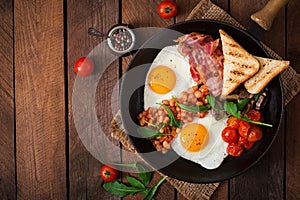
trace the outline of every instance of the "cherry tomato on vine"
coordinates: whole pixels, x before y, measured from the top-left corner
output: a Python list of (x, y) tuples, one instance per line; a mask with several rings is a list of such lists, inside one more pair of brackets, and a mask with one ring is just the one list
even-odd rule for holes
[(176, 3), (172, 1), (164, 0), (166, 1), (162, 1), (159, 5), (158, 8), (158, 12), (161, 17), (165, 19), (168, 19), (173, 17), (177, 15), (178, 9)]
[(239, 136), (237, 132), (234, 128), (231, 127), (227, 127), (223, 129), (222, 134), (222, 138), (225, 142), (230, 143), (237, 143), (239, 138)]
[(227, 126), (231, 127), (237, 130), (239, 127), (239, 119), (235, 117), (232, 116), (228, 118), (227, 122)]
[(80, 57), (82, 58), (79, 58), (76, 62), (74, 66), (74, 71), (75, 71), (77, 75), (85, 77), (86, 76), (88, 76), (93, 72), (94, 68), (94, 64), (92, 60), (88, 58), (84, 57)]
[(104, 165), (100, 170), (100, 175), (102, 179), (106, 182), (111, 182), (115, 180), (116, 180), (116, 179), (118, 175), (118, 171), (116, 169), (109, 165)]
[(261, 117), (261, 113), (259, 111), (255, 110), (251, 110), (247, 113), (247, 117), (248, 116), (250, 120), (256, 121), (260, 121)]

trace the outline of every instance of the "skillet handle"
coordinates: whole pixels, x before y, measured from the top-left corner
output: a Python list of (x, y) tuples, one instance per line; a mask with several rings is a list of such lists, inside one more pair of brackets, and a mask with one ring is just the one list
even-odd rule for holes
[(261, 26), (263, 29), (268, 30), (271, 28), (273, 21), (276, 16), (282, 7), (283, 7), (287, 4), (289, 0), (269, 0), (269, 2), (265, 5), (266, 6), (257, 12), (251, 15), (251, 19)]

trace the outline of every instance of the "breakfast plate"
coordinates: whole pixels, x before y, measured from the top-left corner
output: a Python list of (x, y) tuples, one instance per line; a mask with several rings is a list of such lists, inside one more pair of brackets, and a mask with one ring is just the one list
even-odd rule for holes
[[(273, 125), (272, 127), (262, 127), (264, 134), (263, 138), (249, 150), (239, 157), (235, 157), (227, 156), (220, 166), (215, 169), (206, 169), (200, 165), (180, 157), (173, 162), (172, 158), (176, 157), (176, 153), (172, 150), (161, 156), (160, 162), (168, 162), (172, 160), (168, 165), (161, 168), (156, 159), (152, 158), (151, 154), (147, 154), (147, 152), (154, 152), (156, 149), (149, 140), (134, 136), (137, 131), (135, 127), (139, 124), (138, 116), (144, 109), (144, 85), (137, 87), (140, 83), (144, 83), (151, 64), (162, 49), (167, 46), (175, 45), (175, 38), (166, 33), (169, 31), (161, 31), (152, 37), (139, 49), (129, 65), (127, 72), (132, 72), (136, 70), (135, 75), (131, 76), (125, 76), (122, 80), (120, 96), (121, 112), (122, 121), (125, 129), (133, 145), (142, 158), (154, 168), (171, 177), (188, 182), (205, 183), (216, 182), (228, 179), (238, 175), (242, 173), (258, 162), (271, 146), (278, 133), (282, 119), (284, 107), (282, 87), (280, 77), (276, 77), (269, 83), (265, 89), (269, 95), (269, 100), (262, 112), (266, 122)], [(269, 57), (268, 53), (265, 51), (260, 42), (255, 39), (252, 35), (245, 31), (231, 25), (220, 22), (208, 20), (194, 20), (178, 23), (167, 28), (181, 34), (187, 34), (193, 32), (197, 32), (210, 35), (214, 38), (219, 38), (219, 29), (224, 30), (230, 35), (250, 53), (256, 56), (265, 57)], [(158, 44), (155, 49), (152, 44)]]

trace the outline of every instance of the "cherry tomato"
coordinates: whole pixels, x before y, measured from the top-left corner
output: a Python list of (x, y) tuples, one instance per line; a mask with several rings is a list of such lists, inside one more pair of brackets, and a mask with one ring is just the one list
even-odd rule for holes
[(116, 180), (116, 179), (118, 175), (118, 171), (116, 169), (109, 165), (104, 165), (100, 170), (100, 175), (102, 179), (106, 182), (111, 182), (115, 180)]
[(158, 12), (161, 17), (165, 19), (168, 19), (174, 17), (177, 13), (178, 9), (177, 6), (175, 2), (166, 0), (167, 1), (163, 1), (159, 4), (158, 8)]
[(259, 111), (255, 110), (250, 110), (247, 114), (247, 115), (249, 118), (250, 119), (254, 121), (260, 121), (261, 117), (261, 113)]
[(249, 142), (247, 138), (241, 137), (239, 137), (238, 144), (238, 146), (244, 146), (245, 148), (245, 149), (249, 150), (254, 144), (254, 142)]
[(235, 143), (231, 143), (228, 145), (226, 150), (229, 155), (236, 157), (241, 156), (244, 151), (244, 150), (243, 146), (239, 146), (239, 145)]
[(249, 123), (244, 121), (240, 121), (239, 124), (238, 132), (240, 135), (241, 136), (245, 138), (249, 137), (248, 136), (248, 131), (250, 127), (250, 124)]
[(223, 129), (222, 134), (222, 138), (225, 142), (230, 143), (237, 143), (237, 142), (239, 138), (239, 136), (237, 132), (234, 128), (230, 127), (227, 127)]
[(227, 120), (227, 126), (231, 127), (237, 130), (239, 127), (239, 121), (241, 121), (237, 118), (232, 116)]
[(82, 58), (79, 58), (76, 62), (74, 66), (74, 71), (75, 71), (77, 75), (82, 76), (84, 77), (89, 75), (93, 72), (94, 68), (94, 64), (92, 60), (88, 58), (84, 57), (80, 57)]
[(250, 128), (248, 132), (248, 136), (247, 138), (249, 142), (255, 142), (261, 139), (263, 135), (263, 132), (261, 128), (257, 126), (254, 126), (250, 127)]

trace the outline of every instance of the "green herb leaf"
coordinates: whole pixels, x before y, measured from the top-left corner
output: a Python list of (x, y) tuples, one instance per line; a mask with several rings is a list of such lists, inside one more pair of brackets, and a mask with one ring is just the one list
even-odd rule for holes
[(158, 188), (164, 181), (167, 177), (166, 175), (165, 177), (164, 177), (154, 186), (150, 189), (148, 193), (145, 197), (144, 200), (152, 200)]
[(254, 120), (249, 119), (249, 117), (245, 114), (243, 118), (241, 119), (250, 123), (261, 125), (271, 127), (273, 126), (270, 124), (265, 123), (257, 121), (252, 121)]
[(251, 100), (248, 98), (243, 98), (245, 99), (240, 100), (237, 105), (237, 109), (240, 110), (240, 111), (244, 109), (249, 102)]
[(130, 168), (134, 168), (138, 169), (138, 175), (140, 179), (145, 186), (149, 184), (151, 180), (152, 176), (152, 173), (151, 172), (147, 172), (147, 171), (141, 164), (137, 163), (131, 163), (127, 164), (123, 163), (110, 163), (110, 164), (118, 166), (128, 167)]
[(237, 110), (238, 112), (237, 106), (236, 104), (232, 102), (227, 102), (227, 100), (224, 104), (224, 109), (227, 113), (228, 112), (234, 116), (238, 115), (237, 114)]
[(139, 180), (135, 178), (130, 176), (126, 176), (126, 178), (129, 184), (134, 187), (136, 188), (140, 188), (141, 189), (145, 188), (145, 185), (139, 181)]
[(161, 136), (168, 136), (172, 134), (163, 134), (156, 130), (153, 130), (149, 128), (145, 127), (138, 127), (137, 130), (138, 133), (145, 138), (155, 138)]
[(107, 191), (113, 193), (111, 194), (120, 195), (118, 196), (123, 197), (130, 194), (131, 195), (135, 194), (135, 193), (144, 191), (146, 189), (144, 188), (140, 188), (125, 186), (127, 185), (117, 182), (119, 181), (113, 181), (115, 182), (110, 182), (103, 184), (103, 188)]
[(163, 107), (167, 110), (170, 120), (169, 123), (171, 126), (181, 128), (181, 126), (182, 126), (180, 121), (176, 119), (175, 118), (172, 112), (169, 107), (163, 104), (159, 103), (156, 103), (159, 105)]
[(138, 175), (143, 184), (146, 186), (150, 183), (152, 176), (151, 172), (147, 172), (147, 171), (142, 165), (138, 164), (137, 165), (138, 171), (139, 171)]
[(261, 91), (257, 94), (255, 94), (253, 98), (254, 98), (255, 102), (256, 102), (261, 95), (262, 95), (263, 91)]
[(188, 106), (180, 103), (176, 101), (176, 103), (181, 109), (191, 112), (201, 112), (210, 110), (211, 109), (207, 106)]
[(212, 108), (216, 110), (217, 110), (215, 104), (215, 98), (213, 96), (209, 95), (206, 96), (207, 101)]

